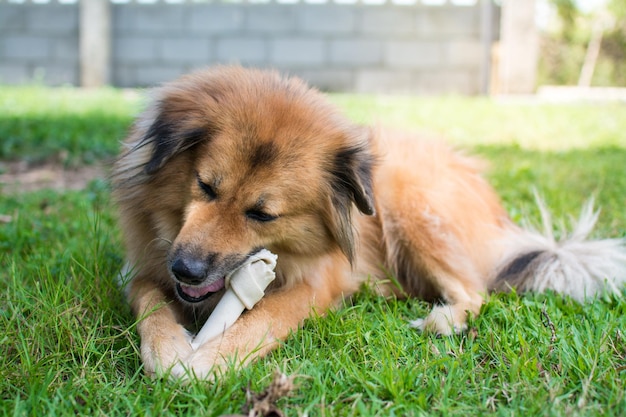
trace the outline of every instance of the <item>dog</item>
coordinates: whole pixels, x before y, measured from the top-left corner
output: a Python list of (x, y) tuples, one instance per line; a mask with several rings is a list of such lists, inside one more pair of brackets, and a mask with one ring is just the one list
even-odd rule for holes
[[(477, 316), (487, 294), (512, 288), (522, 291), (544, 291), (550, 289), (582, 301), (607, 290), (619, 295), (626, 280), (626, 250), (621, 239), (587, 240), (598, 215), (588, 204), (569, 238), (558, 242), (551, 236), (522, 228), (512, 222), (491, 186), (483, 179), (481, 162), (452, 149), (442, 141), (356, 125), (325, 99), (324, 95), (297, 78), (282, 76), (274, 71), (225, 66), (198, 71), (156, 89), (146, 110), (137, 118), (114, 165), (112, 177), (113, 193), (127, 250), (127, 296), (138, 323), (144, 371), (157, 376), (213, 378), (219, 370), (248, 363), (273, 349), (313, 313), (322, 314), (368, 283), (382, 296), (415, 297), (435, 302), (429, 315), (411, 322), (418, 329), (443, 335), (464, 331), (469, 315)], [(191, 339), (225, 292), (225, 277), (263, 247), (278, 255), (276, 278), (261, 301), (216, 339), (192, 350)]]

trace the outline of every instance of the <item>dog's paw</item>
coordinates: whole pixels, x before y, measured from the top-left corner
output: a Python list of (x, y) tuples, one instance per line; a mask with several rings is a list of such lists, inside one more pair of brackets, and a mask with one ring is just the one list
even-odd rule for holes
[(432, 332), (439, 335), (448, 336), (457, 333), (461, 333), (467, 329), (467, 325), (466, 321), (467, 317), (467, 313), (463, 311), (459, 313), (453, 306), (450, 305), (434, 306), (433, 308), (426, 318), (422, 319), (417, 319), (409, 322), (410, 326), (425, 332)]
[(217, 373), (224, 370), (226, 366), (226, 360), (219, 352), (219, 346), (215, 343), (209, 342), (202, 345), (198, 349), (193, 351), (184, 358), (176, 363), (170, 370), (169, 375), (171, 379), (181, 379), (185, 380), (191, 378), (211, 381), (215, 379)]
[(192, 338), (190, 334), (180, 325), (176, 325), (169, 329), (156, 329), (148, 334), (144, 333), (141, 343), (141, 355), (145, 372), (152, 376), (164, 376), (180, 363), (180, 361), (185, 360), (193, 351), (191, 344)]
[(195, 361), (188, 359), (177, 362), (169, 371), (168, 375), (171, 380), (187, 381), (196, 379), (210, 382), (214, 382), (216, 379), (216, 373), (220, 368), (216, 366), (205, 363)]

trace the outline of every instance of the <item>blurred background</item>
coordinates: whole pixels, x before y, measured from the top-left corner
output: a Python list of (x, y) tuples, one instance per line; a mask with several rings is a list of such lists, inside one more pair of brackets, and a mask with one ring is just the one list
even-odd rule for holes
[(189, 71), (210, 65), (237, 63), (246, 66), (275, 68), (302, 77), (324, 91), (369, 93), (492, 95), (537, 93), (543, 86), (626, 87), (626, 0), (181, 0), (0, 0), (0, 85), (40, 84), (85, 86), (144, 87), (156, 85)]

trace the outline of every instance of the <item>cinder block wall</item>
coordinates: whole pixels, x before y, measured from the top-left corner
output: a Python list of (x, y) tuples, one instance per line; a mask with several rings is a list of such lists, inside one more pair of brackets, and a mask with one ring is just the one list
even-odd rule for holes
[[(280, 3), (271, 0), (267, 3), (186, 2), (178, 3), (138, 3), (112, 4), (111, 74), (113, 85), (123, 87), (152, 86), (197, 68), (219, 63), (237, 63), (247, 66), (270, 67), (298, 75), (325, 90), (376, 93), (449, 93), (475, 94), (481, 91), (481, 73), (484, 69), (480, 2), (467, 6), (444, 5), (428, 6), (418, 0), (408, 5), (392, 4)], [(0, 83), (23, 83), (35, 79), (51, 85), (78, 84), (80, 78), (78, 45), (79, 17), (77, 4), (10, 3), (6, 0), (0, 0)]]
[(52, 85), (65, 84), (76, 84), (79, 78), (78, 19), (78, 7), (74, 5), (67, 5), (55, 3), (38, 5), (34, 4), (15, 4), (0, 0), (0, 83), (18, 84), (35, 81)]

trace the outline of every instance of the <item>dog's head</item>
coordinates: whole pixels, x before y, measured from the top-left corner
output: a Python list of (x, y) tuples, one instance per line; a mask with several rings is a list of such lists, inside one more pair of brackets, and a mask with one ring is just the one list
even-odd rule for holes
[[(275, 73), (227, 67), (190, 75), (162, 88), (153, 105), (136, 127), (136, 137), (128, 156), (135, 152), (142, 157), (133, 179), (158, 195), (160, 185), (170, 208), (155, 222), (161, 238), (172, 242), (167, 255), (167, 265), (176, 281), (179, 296), (187, 302), (198, 303), (223, 287), (225, 276), (244, 262), (248, 256), (262, 248), (267, 248), (283, 258), (291, 255), (314, 257), (340, 249), (352, 263), (355, 250), (352, 216), (353, 206), (368, 216), (374, 213), (372, 182), (373, 157), (370, 148), (370, 132), (347, 121), (321, 95), (296, 79), (284, 79)], [(177, 193), (178, 208), (172, 206), (172, 192)], [(158, 197), (151, 199), (158, 204)]]

